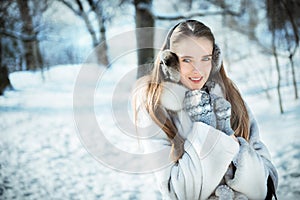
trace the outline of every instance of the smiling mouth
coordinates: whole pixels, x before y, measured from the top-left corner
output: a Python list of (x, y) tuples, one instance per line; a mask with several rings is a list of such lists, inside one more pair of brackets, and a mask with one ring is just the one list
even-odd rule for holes
[(202, 77), (189, 77), (189, 81), (190, 80), (194, 83), (199, 83), (202, 79)]

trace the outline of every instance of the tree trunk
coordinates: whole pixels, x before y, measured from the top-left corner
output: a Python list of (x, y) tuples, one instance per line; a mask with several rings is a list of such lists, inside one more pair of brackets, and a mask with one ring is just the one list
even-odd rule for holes
[(4, 94), (3, 93), (5, 89), (10, 83), (8, 76), (8, 69), (6, 67), (2, 67), (2, 38), (0, 34), (0, 96)]
[(276, 50), (276, 48), (277, 47), (273, 46), (273, 55), (275, 59), (276, 64), (277, 76), (278, 77), (277, 82), (277, 91), (279, 102), (280, 113), (283, 114), (284, 112), (282, 103), (281, 90), (280, 92), (281, 86), (281, 77), (280, 68), (279, 64), (278, 57)]
[(136, 28), (141, 28), (150, 27), (146, 29), (137, 29), (136, 33), (137, 45), (138, 67), (138, 71), (137, 78), (141, 77), (145, 75), (151, 71), (153, 65), (152, 65), (154, 58), (154, 51), (153, 47), (154, 41), (154, 31), (155, 21), (150, 9), (152, 5), (152, 0), (135, 0), (134, 3), (135, 7), (136, 17), (135, 15)]
[(1, 64), (0, 69), (0, 96), (3, 95), (4, 90), (8, 87), (10, 87), (12, 90), (12, 86), (10, 81), (9, 78), (8, 68), (6, 66), (2, 66)]
[(293, 85), (294, 89), (295, 99), (298, 99), (299, 98), (298, 95), (297, 80), (296, 82), (295, 70), (293, 58), (293, 55), (290, 55), (289, 58), (291, 65), (292, 73)]
[[(2, 55), (2, 48), (4, 47), (2, 45), (4, 45), (2, 44), (2, 35), (0, 34), (0, 66), (2, 66), (3, 63), (2, 57), (3, 58), (3, 55)], [(1, 21), (1, 20), (0, 20)], [(1, 22), (0, 23), (1, 23)]]
[[(39, 46), (39, 42), (36, 37), (35, 40), (30, 41), (24, 41), (23, 39), (24, 61), (25, 59), (26, 70), (34, 70), (40, 67), (42, 67), (42, 60), (40, 51)], [(17, 1), (20, 12), (21, 17), (23, 21), (22, 28), (22, 32), (26, 35), (32, 35), (36, 36), (36, 31), (35, 33), (32, 20), (32, 16), (30, 14), (30, 10), (28, 5), (28, 1), (20, 0)]]
[(93, 45), (93, 47), (95, 47), (99, 44), (98, 43), (95, 31), (94, 31), (93, 27), (86, 14), (84, 13), (81, 14), (81, 15), (86, 25), (88, 31), (91, 37)]
[(102, 8), (97, 7), (95, 8), (95, 12), (96, 14), (98, 19), (99, 33), (99, 44), (100, 44), (99, 48), (100, 54), (98, 54), (98, 61), (102, 64), (106, 66), (110, 65), (109, 64), (108, 51), (108, 47), (106, 37), (105, 16), (104, 18)]
[[(60, 0), (60, 3), (61, 2), (74, 12), (74, 13), (82, 18), (84, 22), (91, 37), (94, 50), (94, 52), (93, 56), (95, 60), (93, 61), (106, 66), (109, 66), (108, 47), (106, 39), (106, 35), (105, 18), (103, 11), (102, 6), (100, 1), (86, 0), (87, 1), (76, 0), (75, 2), (77, 6), (69, 2), (64, 0)], [(99, 29), (99, 39), (97, 36), (93, 22), (89, 17), (89, 12), (91, 11), (96, 15), (96, 19), (98, 23)], [(85, 11), (84, 6), (86, 2), (89, 6), (88, 11)]]

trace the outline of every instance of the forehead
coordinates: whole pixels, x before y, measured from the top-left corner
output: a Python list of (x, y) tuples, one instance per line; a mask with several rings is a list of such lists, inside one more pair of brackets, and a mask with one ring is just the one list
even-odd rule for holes
[(211, 55), (213, 50), (213, 45), (211, 41), (204, 37), (194, 38), (196, 37), (184, 37), (179, 40), (179, 41), (170, 43), (170, 50), (174, 52), (179, 56), (185, 56), (200, 57), (206, 55)]

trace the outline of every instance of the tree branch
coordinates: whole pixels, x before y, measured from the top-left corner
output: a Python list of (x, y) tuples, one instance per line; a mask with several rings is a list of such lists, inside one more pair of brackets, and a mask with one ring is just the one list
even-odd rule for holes
[(19, 40), (26, 41), (24, 42), (36, 41), (38, 40), (37, 35), (28, 35), (20, 33), (18, 33), (14, 31), (2, 29), (0, 29), (0, 34), (4, 35), (5, 36), (13, 38)]
[(81, 16), (81, 12), (75, 9), (72, 5), (72, 4), (64, 0), (57, 0), (62, 3), (75, 13), (76, 15)]
[(180, 15), (157, 15), (153, 14), (154, 18), (158, 20), (175, 20), (191, 18), (196, 17), (215, 15), (226, 15), (239, 16), (242, 14), (233, 11), (227, 10), (222, 10), (224, 11), (207, 12), (198, 12), (188, 13), (184, 15), (178, 14)]
[(292, 28), (294, 33), (296, 44), (297, 48), (299, 44), (299, 41), (298, 28), (295, 22), (293, 14), (291, 12), (290, 8), (288, 7), (286, 2), (284, 0), (283, 3), (284, 8), (285, 6), (286, 12), (286, 13), (292, 26)]

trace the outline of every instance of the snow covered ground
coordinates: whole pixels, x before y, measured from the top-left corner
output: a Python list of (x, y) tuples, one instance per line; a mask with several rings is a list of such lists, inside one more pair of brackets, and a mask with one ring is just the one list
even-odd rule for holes
[[(7, 91), (0, 99), (0, 199), (145, 199), (161, 199), (160, 194), (157, 189), (154, 177), (150, 174), (132, 174), (113, 169), (94, 159), (80, 141), (82, 134), (78, 132), (73, 113), (73, 93), (75, 81), (81, 66), (56, 66), (44, 72), (44, 81), (40, 72), (13, 72), (10, 77), (16, 91)], [(278, 195), (279, 199), (300, 199), (300, 138), (298, 132), (300, 113), (300, 102), (296, 101), (289, 95), (284, 95), (285, 101), (286, 114), (280, 115), (278, 109), (275, 91), (270, 91), (274, 93), (274, 98), (267, 100), (263, 93), (245, 94), (245, 98), (257, 118), (261, 131), (261, 138), (269, 148), (279, 173), (279, 184)], [(95, 110), (98, 122), (110, 136), (108, 136), (111, 143), (130, 149), (130, 144), (136, 145), (133, 141), (122, 140), (123, 136), (115, 130), (114, 123), (105, 118), (110, 114), (111, 101), (108, 93), (113, 90), (115, 78), (120, 79), (118, 75), (132, 70), (125, 65), (116, 67), (108, 71), (106, 75), (101, 78), (102, 82), (98, 84), (95, 97)], [(104, 151), (107, 157), (114, 156), (108, 151)], [(131, 162), (127, 160), (124, 165)]]
[[(264, 94), (258, 94), (251, 96), (246, 96), (246, 99), (250, 105), (255, 115), (260, 126), (261, 137), (263, 141), (269, 149), (274, 163), (277, 168), (279, 175), (278, 199), (287, 199), (292, 200), (300, 198), (300, 145), (299, 130), (300, 108), (299, 99), (297, 103), (294, 99), (285, 102), (289, 102), (285, 106), (285, 114), (281, 115), (279, 113), (277, 98), (267, 100)], [(274, 90), (274, 97), (276, 97)]]

